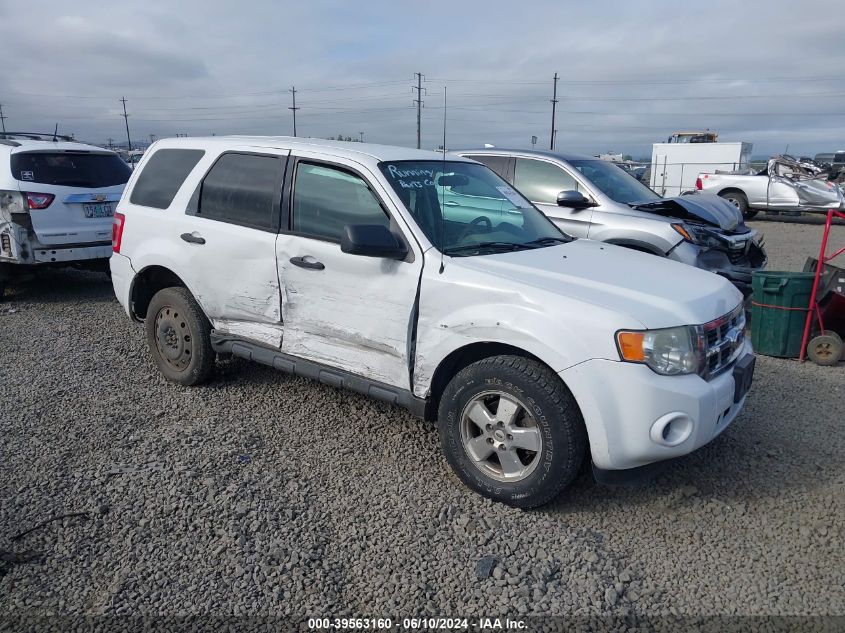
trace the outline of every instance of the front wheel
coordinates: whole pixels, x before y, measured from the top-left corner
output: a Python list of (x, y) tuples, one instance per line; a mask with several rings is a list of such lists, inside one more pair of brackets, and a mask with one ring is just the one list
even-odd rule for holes
[(535, 360), (518, 356), (505, 355), (492, 357), (473, 363), (458, 373), (447, 386), (440, 400), (438, 422), (442, 448), (451, 467), (465, 484), (486, 497), (520, 508), (531, 508), (547, 504), (572, 482), (580, 470), (586, 453), (587, 441), (583, 420), (573, 396), (555, 373)]
[(807, 354), (811, 361), (819, 365), (826, 366), (833, 366), (837, 365), (843, 354), (843, 340), (835, 331), (825, 331), (810, 340), (807, 347)]
[(158, 368), (167, 379), (178, 384), (189, 386), (199, 384), (207, 380), (212, 371), (215, 357), (210, 338), (211, 325), (194, 298), (185, 287), (172, 287), (161, 290), (154, 295), (149, 305), (145, 322), (149, 349)]

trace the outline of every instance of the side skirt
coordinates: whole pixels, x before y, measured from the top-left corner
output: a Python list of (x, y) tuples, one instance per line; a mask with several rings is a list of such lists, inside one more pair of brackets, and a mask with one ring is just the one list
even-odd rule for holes
[(237, 337), (212, 330), (211, 337), (212, 348), (218, 353), (225, 353), (273, 367), (279, 370), (315, 380), (334, 387), (345, 388), (373, 398), (406, 408), (417, 417), (424, 418), (427, 400), (416, 397), (410, 391), (375, 381), (335, 368), (287, 354)]

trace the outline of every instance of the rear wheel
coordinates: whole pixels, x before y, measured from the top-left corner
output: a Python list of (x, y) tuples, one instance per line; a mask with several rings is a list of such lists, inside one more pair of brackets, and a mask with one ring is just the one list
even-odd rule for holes
[(843, 349), (843, 343), (842, 339), (836, 332), (830, 331), (826, 331), (815, 337), (808, 342), (807, 353), (809, 358), (816, 364), (826, 366), (833, 366), (837, 364), (842, 357)]
[(465, 484), (482, 495), (515, 507), (532, 508), (549, 502), (571, 483), (580, 470), (586, 452), (587, 440), (582, 417), (574, 398), (557, 375), (537, 361), (519, 356), (496, 356), (473, 363), (457, 374), (445, 389), (440, 402), (438, 420), (442, 448), (451, 467)]
[(744, 193), (737, 191), (729, 191), (718, 194), (732, 204), (741, 212), (745, 220), (749, 220), (756, 216), (758, 212), (757, 210), (749, 208), (747, 198)]
[(186, 288), (178, 287), (171, 287), (159, 291), (153, 297), (148, 307), (146, 319), (146, 331), (149, 348), (155, 362), (161, 372), (168, 380), (187, 386), (199, 384), (207, 380), (212, 371), (215, 357), (210, 340), (211, 325), (194, 298)]

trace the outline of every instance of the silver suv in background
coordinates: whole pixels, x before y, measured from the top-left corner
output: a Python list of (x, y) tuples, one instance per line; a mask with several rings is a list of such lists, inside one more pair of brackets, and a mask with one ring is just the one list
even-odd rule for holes
[(495, 171), (537, 206), (564, 231), (573, 236), (611, 243), (674, 260), (719, 274), (728, 279), (746, 295), (750, 295), (752, 271), (765, 267), (767, 257), (756, 232), (745, 225), (742, 216), (732, 204), (714, 195), (704, 195), (663, 198), (613, 163), (592, 157), (546, 151), (485, 148), (479, 149), (455, 150), (455, 154), (479, 161)]
[(29, 133), (0, 133), (0, 299), (7, 283), (26, 271), (46, 266), (73, 265), (108, 272), (108, 259), (111, 255), (112, 219), (115, 206), (131, 173), (129, 166), (114, 152), (57, 135)]

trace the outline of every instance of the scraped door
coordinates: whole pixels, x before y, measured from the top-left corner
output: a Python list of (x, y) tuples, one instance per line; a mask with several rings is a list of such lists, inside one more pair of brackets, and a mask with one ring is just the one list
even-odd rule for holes
[(285, 328), (281, 351), (404, 389), (410, 388), (409, 361), (412, 318), (422, 260), (418, 254), (411, 262), (342, 253), (339, 242), (344, 226), (354, 224), (382, 224), (398, 232), (374, 183), (350, 161), (325, 162), (303, 159), (295, 165), (289, 220), (289, 233), (279, 235), (277, 243), (278, 264), (283, 293), (282, 309)]

